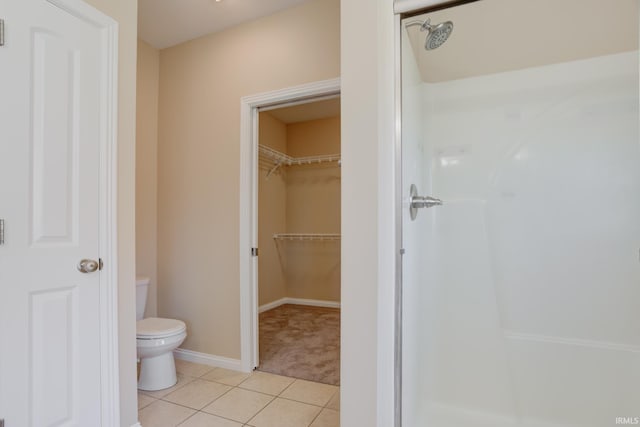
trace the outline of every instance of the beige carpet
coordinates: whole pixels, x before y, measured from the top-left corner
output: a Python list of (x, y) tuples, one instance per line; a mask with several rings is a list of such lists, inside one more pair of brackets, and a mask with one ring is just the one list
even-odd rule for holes
[(258, 370), (286, 376), (335, 385), (340, 385), (340, 309), (313, 307), (287, 304), (259, 314), (259, 341), (260, 363)]

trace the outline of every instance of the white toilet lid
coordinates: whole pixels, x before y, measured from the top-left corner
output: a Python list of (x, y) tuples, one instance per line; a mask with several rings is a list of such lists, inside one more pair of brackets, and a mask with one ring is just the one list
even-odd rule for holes
[(147, 338), (174, 335), (182, 332), (187, 329), (185, 323), (179, 320), (174, 319), (158, 318), (150, 317), (137, 321), (137, 337)]

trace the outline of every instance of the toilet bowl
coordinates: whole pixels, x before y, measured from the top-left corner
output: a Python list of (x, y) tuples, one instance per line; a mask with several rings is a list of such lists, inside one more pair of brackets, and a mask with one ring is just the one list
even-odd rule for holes
[(138, 381), (138, 389), (148, 391), (161, 390), (175, 385), (177, 381), (173, 351), (183, 342), (187, 335), (185, 323), (179, 320), (153, 317), (143, 319), (144, 309), (149, 282), (148, 278), (141, 277), (136, 280), (137, 326), (137, 354), (140, 361), (140, 369)]
[(181, 321), (172, 319), (156, 318), (147, 318), (137, 322), (137, 353), (141, 363), (138, 384), (138, 389), (149, 391), (164, 389), (175, 385), (177, 381), (173, 351), (186, 339), (186, 325)]

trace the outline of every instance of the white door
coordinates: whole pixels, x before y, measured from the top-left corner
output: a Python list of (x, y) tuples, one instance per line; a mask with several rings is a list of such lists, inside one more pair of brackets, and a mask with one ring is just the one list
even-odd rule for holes
[(0, 419), (4, 418), (6, 427), (37, 426), (101, 426), (100, 271), (80, 272), (77, 266), (81, 259), (99, 260), (100, 158), (101, 120), (100, 101), (104, 93), (103, 34), (100, 28), (45, 0), (0, 0), (0, 16), (5, 22), (5, 44), (0, 50), (0, 215), (4, 222), (4, 243), (0, 247)]

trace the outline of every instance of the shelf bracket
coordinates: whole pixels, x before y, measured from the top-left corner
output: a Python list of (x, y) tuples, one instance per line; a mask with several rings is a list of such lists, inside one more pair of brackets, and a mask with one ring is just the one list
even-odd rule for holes
[(280, 162), (276, 162), (276, 163), (273, 168), (269, 170), (266, 176), (266, 178), (268, 178), (283, 164)]

